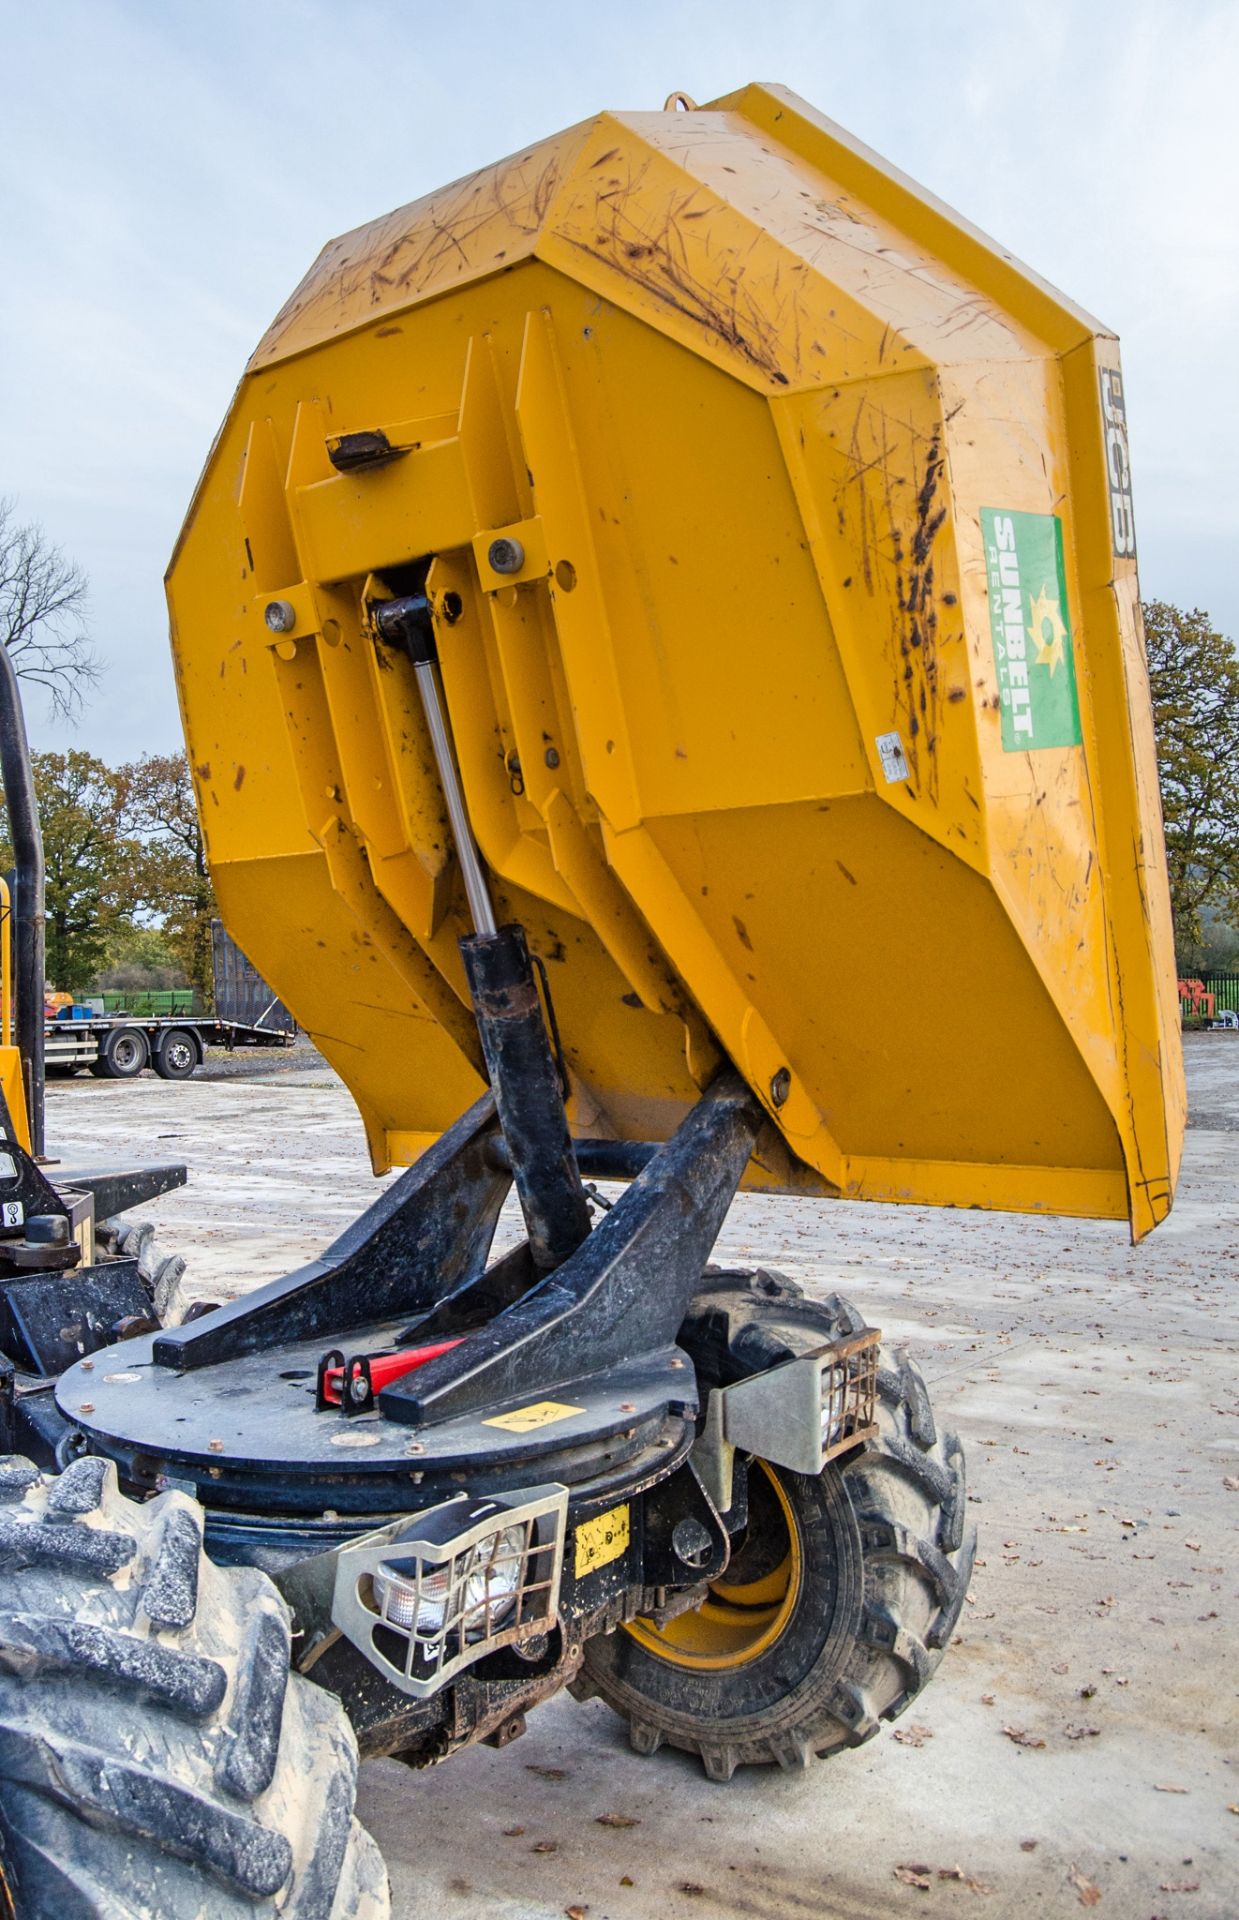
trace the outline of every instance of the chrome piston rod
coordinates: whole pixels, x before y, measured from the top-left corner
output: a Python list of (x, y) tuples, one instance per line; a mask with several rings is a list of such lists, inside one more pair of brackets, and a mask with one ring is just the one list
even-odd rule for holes
[(374, 609), (376, 625), (383, 638), (403, 646), (413, 661), (416, 681), (427, 724), (473, 925), (479, 935), (494, 935), (498, 929), (477, 847), (470, 825), (436, 673), (434, 639), (429, 604), (424, 595), (416, 594), (381, 603)]

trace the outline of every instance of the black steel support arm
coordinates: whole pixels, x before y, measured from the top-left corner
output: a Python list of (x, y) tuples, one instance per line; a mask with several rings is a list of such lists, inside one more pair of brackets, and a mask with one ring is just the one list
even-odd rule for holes
[(730, 1070), (719, 1077), (677, 1131), (568, 1261), (446, 1354), (381, 1391), (379, 1409), (389, 1418), (417, 1425), (512, 1401), (523, 1394), (542, 1399), (558, 1385), (672, 1344), (749, 1159), (764, 1115), (740, 1076)]
[(44, 1116), (45, 1075), (44, 1050), (45, 929), (44, 918), (44, 856), (29, 748), (16, 673), (6, 647), (0, 646), (0, 770), (16, 866), (16, 884), (12, 912), (16, 1038), (22, 1069), (33, 1156), (42, 1156), (45, 1145)]
[(153, 1344), (154, 1363), (181, 1372), (316, 1335), (333, 1336), (385, 1318), (429, 1311), (443, 1296), (482, 1274), (511, 1176), (493, 1167), (487, 1149), (497, 1130), (493, 1098), (488, 1094), (478, 1101), (330, 1247), (325, 1255), (182, 1328), (165, 1330)]

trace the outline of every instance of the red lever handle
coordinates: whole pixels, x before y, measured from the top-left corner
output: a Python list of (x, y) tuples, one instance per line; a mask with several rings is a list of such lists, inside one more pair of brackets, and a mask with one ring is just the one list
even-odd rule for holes
[[(439, 1357), (461, 1343), (461, 1336), (418, 1347), (375, 1356), (369, 1360), (370, 1379), (375, 1394), (391, 1382)], [(322, 1377), (323, 1396), (331, 1405), (341, 1405), (342, 1384), (345, 1369), (338, 1367), (327, 1369)]]

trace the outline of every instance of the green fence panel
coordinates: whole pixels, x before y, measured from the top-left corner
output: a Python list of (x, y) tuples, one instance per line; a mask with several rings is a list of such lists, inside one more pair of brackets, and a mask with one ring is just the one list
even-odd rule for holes
[(1215, 995), (1215, 1011), (1219, 1012), (1228, 1009), (1239, 1012), (1239, 974), (1208, 973), (1200, 976), (1207, 991)]
[(134, 992), (107, 990), (102, 995), (105, 1012), (109, 1014), (127, 1013), (137, 1018), (164, 1018), (193, 1014), (196, 1010), (194, 989), (189, 988)]

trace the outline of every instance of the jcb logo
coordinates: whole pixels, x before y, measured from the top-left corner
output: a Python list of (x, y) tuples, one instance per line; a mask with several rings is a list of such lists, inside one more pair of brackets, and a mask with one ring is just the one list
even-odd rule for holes
[(1102, 368), (1100, 372), (1101, 401), (1104, 425), (1106, 462), (1110, 497), (1113, 546), (1116, 558), (1135, 558), (1136, 549), (1127, 426), (1122, 376), (1118, 368)]

